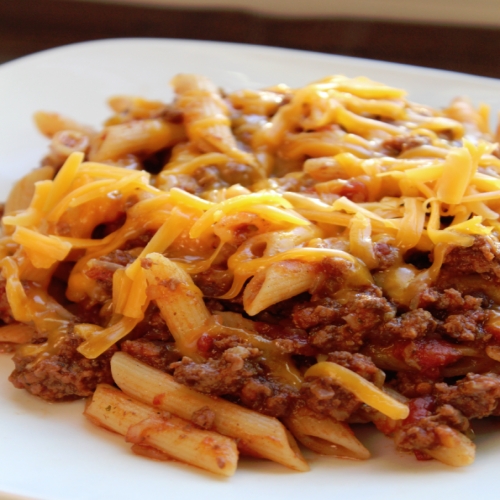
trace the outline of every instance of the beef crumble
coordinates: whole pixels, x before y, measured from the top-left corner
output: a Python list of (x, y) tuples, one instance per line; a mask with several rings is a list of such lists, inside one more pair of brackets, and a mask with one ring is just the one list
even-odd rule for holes
[(469, 429), (469, 421), (455, 408), (447, 404), (436, 407), (435, 403), (431, 397), (412, 399), (409, 404), (410, 410), (410, 415), (397, 429), (394, 433), (394, 440), (397, 447), (404, 451), (415, 451), (418, 458), (428, 458), (425, 454), (425, 450), (431, 450), (441, 446), (446, 446), (454, 436), (453, 429), (463, 433)]
[(173, 363), (170, 368), (174, 370), (174, 376), (176, 381), (194, 389), (200, 392), (215, 395), (226, 395), (238, 393), (246, 380), (257, 375), (259, 371), (256, 365), (251, 361), (256, 359), (261, 354), (258, 349), (239, 346), (228, 348), (224, 351), (219, 359), (210, 358), (206, 363), (196, 363), (188, 357), (184, 357), (180, 362)]
[(25, 389), (32, 394), (40, 397), (49, 401), (62, 401), (91, 396), (98, 384), (103, 383), (113, 384), (113, 380), (111, 375), (110, 362), (111, 357), (118, 348), (112, 347), (96, 359), (87, 359), (77, 351), (77, 348), (84, 340), (73, 333), (68, 333), (58, 342), (56, 352), (37, 358), (33, 356), (23, 356), (16, 352), (13, 358), (15, 368), (9, 379), (15, 387)]
[(452, 249), (445, 257), (443, 268), (448, 269), (453, 273), (486, 275), (486, 279), (500, 279), (500, 243), (486, 236), (475, 236), (473, 245), (470, 247), (464, 247), (458, 246)]
[(491, 415), (500, 416), (500, 375), (493, 373), (478, 374), (468, 373), (466, 377), (460, 380), (454, 385), (448, 385), (445, 383), (439, 383), (435, 385), (436, 401), (441, 404), (448, 404), (461, 411), (468, 419), (483, 418)]
[(383, 297), (382, 292), (378, 287), (374, 286), (361, 291), (352, 291), (341, 301), (325, 297), (315, 301), (313, 296), (311, 302), (295, 306), (292, 317), (296, 327), (306, 329), (309, 335), (309, 343), (321, 353), (326, 353), (339, 350), (340, 351), (357, 352), (362, 347), (365, 337), (385, 322), (394, 317), (395, 313), (395, 307)]

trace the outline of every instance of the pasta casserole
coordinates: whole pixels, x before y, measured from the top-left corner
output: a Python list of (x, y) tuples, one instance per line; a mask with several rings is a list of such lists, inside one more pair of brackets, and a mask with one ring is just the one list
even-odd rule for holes
[(298, 471), (309, 470), (298, 443), (318, 453), (363, 460), (371, 454), (352, 432), (350, 424), (373, 424), (402, 451), (411, 452), (420, 460), (436, 459), (455, 467), (474, 461), (473, 420), (500, 415), (500, 153), (485, 104), (476, 107), (465, 98), (457, 98), (442, 110), (411, 102), (403, 91), (362, 77), (331, 76), (297, 89), (281, 84), (262, 90), (223, 91), (203, 75), (179, 74), (172, 81), (175, 98), (169, 103), (119, 95), (108, 100), (113, 113), (100, 131), (52, 112), (37, 112), (34, 121), (51, 142), (43, 164), (15, 184), (5, 204), (0, 249), (0, 343), (13, 353), (12, 384), (48, 401), (88, 398), (85, 415), (96, 424), (123, 435), (136, 453), (159, 459), (173, 458), (228, 477), (234, 473), (240, 453), (272, 460)]

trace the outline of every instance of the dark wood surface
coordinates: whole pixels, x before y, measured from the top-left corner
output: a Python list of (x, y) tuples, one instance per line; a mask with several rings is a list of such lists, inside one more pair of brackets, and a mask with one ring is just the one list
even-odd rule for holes
[(447, 26), (345, 19), (285, 19), (232, 11), (173, 9), (55, 0), (0, 0), (0, 62), (5, 62), (31, 53), (65, 44), (89, 40), (120, 37), (157, 37), (225, 41), (293, 48), (412, 64), (500, 78), (499, 54), (500, 50), (500, 29), (472, 27)]

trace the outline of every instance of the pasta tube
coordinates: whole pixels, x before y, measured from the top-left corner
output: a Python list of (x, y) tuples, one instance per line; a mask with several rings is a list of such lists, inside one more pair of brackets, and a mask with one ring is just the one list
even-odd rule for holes
[(224, 400), (199, 393), (179, 384), (169, 375), (142, 363), (122, 352), (118, 352), (112, 357), (111, 364), (113, 377), (118, 386), (128, 395), (156, 408), (174, 413), (187, 420), (191, 419), (193, 414), (206, 406), (215, 413), (214, 428), (222, 434), (237, 439), (240, 450), (247, 453), (274, 461), (298, 471), (307, 471), (309, 468), (293, 438), (277, 419), (260, 414)]
[(340, 422), (328, 417), (323, 417), (313, 413), (304, 406), (292, 413), (290, 417), (286, 418), (286, 425), (301, 444), (318, 453), (353, 459), (364, 460), (370, 458), (370, 453), (358, 440), (347, 424)]
[(126, 436), (127, 441), (142, 445), (153, 446), (173, 458), (223, 476), (232, 476), (236, 469), (238, 457), (238, 451), (234, 440), (213, 432), (197, 428), (187, 421), (172, 415), (157, 410), (131, 398), (120, 391), (108, 385), (101, 384), (97, 388), (85, 410), (84, 415), (98, 425)]

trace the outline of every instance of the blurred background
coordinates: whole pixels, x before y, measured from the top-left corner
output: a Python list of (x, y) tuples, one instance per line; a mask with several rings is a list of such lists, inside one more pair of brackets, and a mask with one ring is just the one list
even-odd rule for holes
[(500, 48), (500, 5), (498, 0), (91, 0), (0, 0), (0, 63), (38, 51), (79, 41), (121, 37), (158, 37), (236, 42), (292, 48), (411, 64), (500, 78), (499, 52)]

